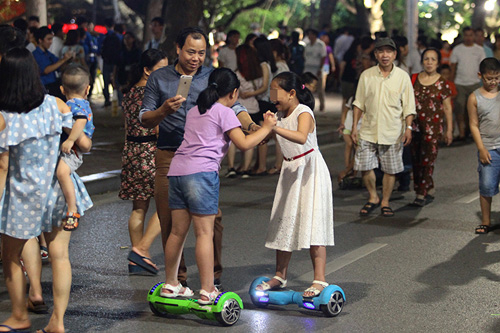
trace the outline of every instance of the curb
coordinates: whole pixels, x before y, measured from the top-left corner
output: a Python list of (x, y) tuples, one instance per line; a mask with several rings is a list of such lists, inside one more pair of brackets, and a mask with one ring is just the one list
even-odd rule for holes
[[(80, 177), (81, 178), (88, 192), (91, 196), (119, 190), (121, 182), (120, 175), (122, 170), (112, 170), (104, 172)], [(328, 144), (340, 140), (336, 136), (336, 131), (326, 130), (317, 133), (318, 145)], [(268, 154), (271, 158), (274, 151), (275, 141), (273, 141), (268, 144), (269, 147)]]

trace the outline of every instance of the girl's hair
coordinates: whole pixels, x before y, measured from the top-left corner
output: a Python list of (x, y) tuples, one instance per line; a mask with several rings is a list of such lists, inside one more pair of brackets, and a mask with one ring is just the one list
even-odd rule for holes
[(276, 52), (277, 56), (281, 58), (283, 60), (288, 61), (290, 56), (288, 48), (286, 47), (281, 39), (274, 39), (270, 40), (270, 42), (271, 47), (272, 51)]
[(163, 51), (156, 49), (148, 49), (142, 53), (139, 63), (133, 65), (128, 79), (129, 84), (127, 86), (124, 90), (124, 93), (128, 92), (130, 89), (140, 81), (142, 77), (144, 72), (144, 68), (150, 70), (163, 59), (167, 58), (167, 55)]
[(66, 36), (66, 39), (64, 45), (69, 46), (77, 45), (80, 37), (79, 34), (78, 30), (69, 30)]
[(271, 45), (268, 39), (264, 36), (259, 36), (261, 37), (256, 38), (254, 42), (254, 45), (257, 51), (258, 56), (260, 61), (262, 62), (266, 62), (270, 65), (272, 73), (276, 72), (277, 68), (273, 53), (272, 52)]
[(315, 100), (313, 95), (309, 89), (305, 86), (300, 76), (295, 73), (291, 72), (282, 72), (274, 77), (273, 81), (275, 80), (281, 88), (288, 92), (290, 92), (292, 89), (296, 91), (296, 94), (300, 104), (304, 104), (314, 111)]
[(246, 37), (244, 43), (245, 44), (249, 45), (251, 40), (252, 40), (258, 37), (257, 35), (253, 33), (249, 33)]
[(250, 45), (246, 44), (242, 44), (236, 48), (237, 64), (238, 70), (243, 77), (248, 81), (253, 81), (251, 80), (257, 79), (263, 76), (262, 69), (259, 62), (256, 51)]
[(213, 71), (210, 76), (208, 82), (208, 87), (200, 93), (196, 102), (199, 110), (200, 114), (204, 114), (207, 110), (211, 108), (216, 101), (220, 98), (225, 96), (230, 93), (236, 89), (240, 87), (240, 83), (235, 73), (231, 70), (227, 68), (218, 68)]
[(429, 47), (424, 50), (421, 55), (421, 64), (423, 64), (424, 57), (426, 52), (432, 51), (436, 52), (438, 60), (438, 68), (441, 63), (441, 52), (437, 49), (433, 47)]
[(33, 56), (30, 51), (23, 47), (21, 48), (13, 48), (3, 55), (0, 65), (0, 98), (0, 110), (11, 112), (24, 113), (28, 112), (42, 104), (45, 93), (45, 89), (41, 82), (39, 74), (39, 68)]

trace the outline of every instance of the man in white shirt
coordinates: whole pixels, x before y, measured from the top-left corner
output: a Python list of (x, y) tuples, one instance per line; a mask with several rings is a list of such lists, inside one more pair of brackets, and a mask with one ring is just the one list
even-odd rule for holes
[(163, 34), (164, 32), (164, 24), (165, 26), (164, 20), (160, 17), (156, 17), (152, 19), (150, 26), (153, 37), (145, 46), (144, 50), (153, 49), (159, 49), (160, 45), (164, 40), (165, 39)]
[(450, 59), (452, 73), (451, 77), (455, 84), (458, 93), (455, 102), (454, 110), (458, 125), (459, 132), (459, 136), (456, 140), (460, 141), (465, 140), (468, 127), (467, 114), (467, 101), (470, 94), (480, 86), (478, 75), (479, 67), (480, 62), (486, 57), (483, 47), (474, 43), (474, 30), (470, 27), (463, 28), (463, 42), (455, 47), (452, 52)]
[(334, 57), (338, 64), (339, 64), (343, 61), (344, 55), (350, 47), (353, 41), (354, 41), (354, 37), (353, 36), (349, 34), (349, 30), (347, 27), (343, 28), (343, 32), (335, 41), (333, 50), (334, 54)]
[[(391, 218), (395, 214), (388, 204), (395, 182), (395, 175), (404, 170), (402, 157), (404, 145), (410, 144), (412, 136), (411, 126), (415, 113), (415, 101), (413, 88), (410, 78), (406, 72), (393, 64), (397, 54), (395, 42), (389, 38), (379, 38), (375, 44), (374, 54), (379, 64), (362, 72), (359, 81), (353, 106), (353, 124), (357, 124), (363, 113), (361, 127), (358, 134), (357, 126), (353, 126), (351, 134), (353, 142), (357, 145), (354, 169), (362, 172), (364, 182), (369, 194), (369, 199), (360, 211), (360, 216), (365, 216), (381, 205), (382, 216)], [(382, 199), (379, 198), (376, 188), (376, 180), (374, 169), (378, 167), (379, 163), (384, 174), (383, 181)]]
[(64, 39), (63, 26), (61, 23), (54, 23), (51, 28), (51, 29), (54, 34), (54, 36), (52, 44), (50, 48), (48, 50), (59, 58), (61, 57), (61, 51), (63, 47), (64, 43)]
[(218, 57), (219, 67), (223, 67), (231, 69), (233, 71), (237, 71), (237, 60), (235, 50), (239, 43), (240, 37), (240, 33), (236, 30), (232, 30), (227, 33), (226, 39), (226, 45), (218, 49)]

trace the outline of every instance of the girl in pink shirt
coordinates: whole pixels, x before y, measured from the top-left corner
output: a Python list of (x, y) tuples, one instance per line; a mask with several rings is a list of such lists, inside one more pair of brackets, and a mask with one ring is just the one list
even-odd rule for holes
[(214, 279), (213, 270), (214, 261), (213, 238), (214, 220), (218, 210), (220, 164), (229, 147), (230, 140), (242, 151), (251, 149), (269, 135), (276, 123), (276, 117), (270, 112), (265, 114), (262, 128), (246, 137), (241, 129), (241, 125), (231, 107), (238, 100), (238, 89), (240, 84), (235, 74), (229, 69), (221, 68), (216, 70), (209, 76), (208, 87), (198, 96), (197, 105), (187, 113), (184, 140), (172, 160), (168, 174), (169, 182), (169, 205), (172, 210), (172, 229), (167, 241), (165, 251), (165, 259), (166, 281), (159, 294), (164, 297), (189, 297), (193, 295), (192, 291), (178, 282), (177, 274), (183, 247), (192, 220), (193, 220), (196, 238), (195, 256), (200, 274), (201, 287), (199, 304), (211, 304), (219, 293), (213, 283)]

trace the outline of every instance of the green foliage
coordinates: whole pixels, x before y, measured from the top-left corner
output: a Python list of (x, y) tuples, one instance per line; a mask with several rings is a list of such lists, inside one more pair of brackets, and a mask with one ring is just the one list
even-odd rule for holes
[(406, 20), (406, 0), (386, 0), (382, 5), (382, 9), (384, 12), (383, 18), (384, 26), (387, 32), (392, 33), (393, 30), (397, 30), (400, 35), (404, 35), (406, 30), (405, 22)]
[[(284, 0), (280, 1), (274, 1), (275, 5), (271, 6), (269, 10), (262, 8), (255, 8), (251, 10), (243, 12), (239, 15), (235, 19), (226, 30), (235, 29), (240, 31), (243, 40), (247, 34), (251, 32), (250, 25), (255, 22), (260, 24), (262, 33), (268, 33), (274, 29), (278, 29), (279, 25), (284, 21), (289, 28), (289, 31), (297, 27), (303, 27), (305, 21), (309, 16), (309, 7), (305, 5), (302, 1), (296, 0)], [(264, 26), (261, 25), (264, 21)]]
[(333, 30), (347, 26), (354, 27), (357, 25), (356, 18), (356, 16), (352, 13), (339, 1), (337, 3), (336, 9), (333, 15), (331, 20), (332, 28)]

